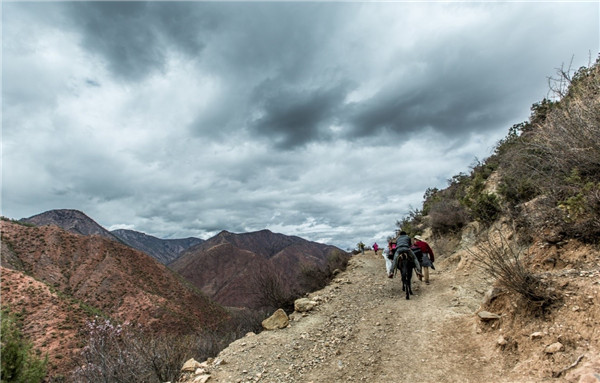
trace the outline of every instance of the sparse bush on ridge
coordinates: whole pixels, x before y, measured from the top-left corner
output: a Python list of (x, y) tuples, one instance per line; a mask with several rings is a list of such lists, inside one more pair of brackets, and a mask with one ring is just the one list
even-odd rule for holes
[[(573, 73), (568, 69), (561, 68), (557, 73), (559, 77), (550, 79), (550, 88), (557, 100), (546, 99), (532, 105), (529, 121), (513, 125), (505, 138), (499, 141), (492, 155), (484, 161), (472, 166), (470, 174), (461, 173), (450, 178), (447, 189), (427, 189), (424, 196), (422, 215), (430, 216), (427, 221), (410, 215), (401, 221), (402, 228), (423, 228), (428, 225), (435, 236), (456, 233), (472, 219), (489, 226), (504, 212), (522, 226), (526, 234), (531, 235), (544, 223), (559, 226), (559, 230), (567, 237), (578, 238), (586, 242), (597, 243), (600, 239), (600, 57), (593, 66), (583, 67)], [(526, 213), (521, 205), (544, 195), (544, 203), (547, 207), (535, 223), (521, 215)], [(499, 175), (498, 195), (486, 192), (484, 186), (487, 179), (495, 170)]]
[(115, 324), (109, 320), (98, 318), (88, 323), (85, 335), (87, 341), (77, 361), (79, 366), (71, 376), (73, 382), (89, 383), (120, 382), (160, 383), (168, 381), (177, 381), (181, 368), (185, 361), (191, 358), (202, 360), (215, 356), (231, 342), (250, 331), (257, 331), (262, 318), (246, 310), (240, 313), (232, 313), (233, 320), (227, 329), (219, 331), (207, 330), (201, 333), (183, 335), (161, 334), (147, 334), (142, 327), (129, 324), (123, 325)]
[(251, 293), (254, 295), (255, 306), (262, 310), (271, 311), (280, 308), (287, 312), (293, 311), (294, 300), (300, 295), (299, 292), (291, 288), (289, 283), (286, 283), (280, 273), (278, 273), (272, 265), (265, 265), (258, 269), (249, 276)]
[(470, 220), (467, 210), (456, 200), (443, 200), (431, 206), (429, 215), (431, 228), (434, 235), (438, 235), (455, 234), (468, 224)]
[(348, 255), (340, 251), (334, 251), (327, 257), (327, 264), (323, 267), (311, 264), (299, 264), (300, 272), (298, 276), (296, 287), (292, 288), (289, 283), (285, 282), (281, 274), (269, 265), (262, 266), (261, 269), (254, 273), (249, 277), (251, 289), (251, 293), (255, 296), (255, 306), (262, 310), (270, 312), (280, 308), (289, 313), (294, 312), (294, 301), (306, 293), (318, 290), (326, 286), (329, 281), (333, 278), (333, 273), (336, 269), (345, 270), (349, 259)]
[(475, 250), (466, 249), (473, 257), (479, 266), (489, 275), (495, 278), (501, 287), (524, 298), (529, 305), (533, 308), (543, 310), (550, 306), (554, 302), (559, 298), (555, 295), (550, 294), (548, 289), (542, 282), (541, 278), (530, 270), (523, 259), (523, 254), (521, 250), (517, 249), (515, 244), (510, 242), (501, 234), (500, 230), (492, 230), (484, 241), (480, 241), (477, 245)]
[(491, 224), (499, 217), (501, 212), (501, 208), (500, 203), (498, 198), (495, 194), (491, 193), (480, 193), (471, 204), (470, 208), (473, 215), (475, 219), (483, 223), (487, 224)]
[(500, 191), (513, 213), (517, 211), (517, 206), (543, 194), (552, 201), (553, 206), (561, 209), (548, 209), (547, 221), (556, 221), (557, 217), (563, 230), (569, 237), (576, 237), (588, 242), (597, 242), (600, 235), (600, 139), (600, 64), (598, 60), (593, 66), (581, 68), (571, 76), (570, 71), (562, 69), (558, 71), (559, 77), (551, 81), (551, 86), (559, 100), (555, 101), (545, 100), (532, 106), (532, 114), (529, 121), (518, 126), (519, 136), (500, 147), (502, 152), (501, 163), (503, 180)]

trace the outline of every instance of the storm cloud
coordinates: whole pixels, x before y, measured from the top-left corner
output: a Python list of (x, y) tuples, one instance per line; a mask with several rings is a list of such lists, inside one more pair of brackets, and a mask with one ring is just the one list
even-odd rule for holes
[(20, 219), (54, 208), (80, 209), (108, 228), (126, 227), (164, 238), (191, 236), (206, 238), (222, 230), (240, 232), (267, 229), (348, 248), (360, 242), (383, 241), (394, 229), (394, 223), (420, 204), (427, 187), (445, 187), (448, 178), (469, 168), (475, 158), (485, 158), (512, 125), (528, 119), (530, 106), (548, 95), (548, 80), (562, 64), (576, 69), (595, 60), (599, 52), (600, 4), (578, 2), (548, 3), (278, 2), (10, 2), (3, 3), (2, 215)]

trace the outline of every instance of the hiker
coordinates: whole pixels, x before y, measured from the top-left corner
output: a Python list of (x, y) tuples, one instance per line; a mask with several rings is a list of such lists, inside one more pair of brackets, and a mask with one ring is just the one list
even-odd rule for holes
[(363, 255), (364, 255), (364, 251), (365, 245), (361, 240), (358, 244), (359, 252), (360, 250)]
[(385, 260), (386, 270), (386, 276), (388, 277), (393, 276), (393, 267), (392, 269), (393, 264), (392, 259), (393, 261), (393, 253), (391, 247), (391, 243), (389, 243), (387, 247), (383, 249), (382, 254)]
[(430, 284), (429, 275), (429, 270), (430, 266), (434, 271), (435, 269), (433, 264), (434, 260), (434, 253), (430, 247), (423, 239), (420, 235), (415, 235), (415, 245), (421, 250), (422, 254), (422, 273), (426, 284)]
[(377, 254), (377, 252), (379, 248), (378, 244), (375, 242), (373, 245), (373, 249), (375, 253), (376, 256)]
[[(411, 240), (405, 231), (401, 231), (399, 235), (396, 239), (396, 247), (394, 255), (393, 264), (393, 271), (397, 267), (400, 254), (406, 252), (412, 257), (415, 264), (415, 269), (418, 276), (421, 275), (421, 268), (420, 264), (415, 255), (410, 248), (411, 246)], [(390, 276), (391, 279), (394, 276)]]

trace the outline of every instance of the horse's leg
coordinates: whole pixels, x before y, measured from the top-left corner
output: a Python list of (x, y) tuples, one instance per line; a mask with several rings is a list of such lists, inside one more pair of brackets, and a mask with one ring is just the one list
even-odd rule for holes
[(408, 281), (407, 282), (409, 287), (408, 288), (409, 292), (414, 295), (413, 293), (411, 283), (412, 285), (412, 272), (414, 271), (410, 267), (407, 273), (407, 277)]
[(404, 266), (402, 275), (403, 283), (406, 287), (405, 294), (406, 292), (406, 298), (407, 300), (411, 298), (409, 297), (410, 293), (410, 285), (408, 282), (408, 277), (406, 267), (405, 268)]

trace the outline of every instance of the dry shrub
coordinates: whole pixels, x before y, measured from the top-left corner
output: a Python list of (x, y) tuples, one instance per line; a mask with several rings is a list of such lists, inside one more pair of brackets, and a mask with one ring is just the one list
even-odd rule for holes
[(456, 200), (443, 200), (431, 206), (429, 213), (431, 229), (433, 234), (437, 236), (447, 234), (453, 234), (458, 232), (469, 223), (469, 215), (465, 208)]
[(562, 180), (570, 176), (573, 169), (577, 169), (583, 179), (598, 179), (600, 172), (600, 67), (598, 63), (590, 68), (582, 68), (571, 78), (568, 72), (560, 71), (560, 76), (570, 84), (567, 94), (548, 112), (544, 121), (534, 128), (543, 130), (544, 134), (536, 134), (530, 142), (531, 148), (537, 150), (543, 158), (550, 166), (555, 176)]
[(328, 276), (330, 277), (336, 269), (341, 270), (345, 270), (348, 264), (350, 257), (348, 254), (338, 250), (334, 250), (328, 257), (327, 262)]
[(487, 274), (496, 279), (498, 284), (503, 288), (520, 296), (529, 304), (531, 308), (542, 311), (550, 306), (557, 299), (543, 283), (541, 278), (530, 270), (525, 264), (522, 257), (523, 252), (517, 248), (516, 244), (510, 243), (501, 232), (499, 229), (488, 231), (487, 238), (477, 243), (476, 250), (468, 250), (476, 262)]
[(251, 293), (254, 295), (254, 306), (260, 309), (270, 311), (281, 308), (288, 312), (293, 311), (294, 301), (300, 294), (292, 285), (284, 280), (282, 274), (275, 269), (272, 265), (263, 265), (250, 276)]
[(97, 319), (88, 323), (87, 334), (87, 344), (82, 350), (78, 363), (79, 367), (73, 373), (73, 382), (161, 382), (174, 380), (178, 377), (180, 369), (187, 358), (194, 353), (194, 341), (192, 337), (166, 338), (162, 336), (150, 336), (134, 326), (126, 325), (115, 325), (111, 321)]
[(219, 330), (204, 330), (200, 333), (182, 334), (178, 335), (149, 333), (139, 326), (115, 324), (109, 320), (97, 319), (88, 323), (86, 334), (87, 339), (86, 344), (76, 361), (79, 366), (72, 374), (72, 382), (98, 383), (103, 382), (160, 383), (168, 381), (176, 381), (179, 376), (182, 365), (190, 358), (202, 361), (215, 356), (230, 343), (240, 338), (250, 331), (259, 332), (260, 324), (265, 315), (261, 312), (246, 310), (231, 313), (232, 319), (227, 325)]
[(581, 68), (571, 76), (570, 70), (558, 70), (558, 78), (552, 80), (558, 101), (543, 100), (532, 107), (532, 115), (529, 122), (518, 125), (522, 136), (510, 140), (502, 148), (501, 164), (503, 179), (500, 192), (510, 206), (515, 219), (518, 215), (518, 205), (544, 194), (553, 204), (543, 221), (556, 222), (568, 236), (578, 238), (586, 242), (597, 242), (600, 237), (600, 157), (600, 66), (598, 60), (594, 66)]

